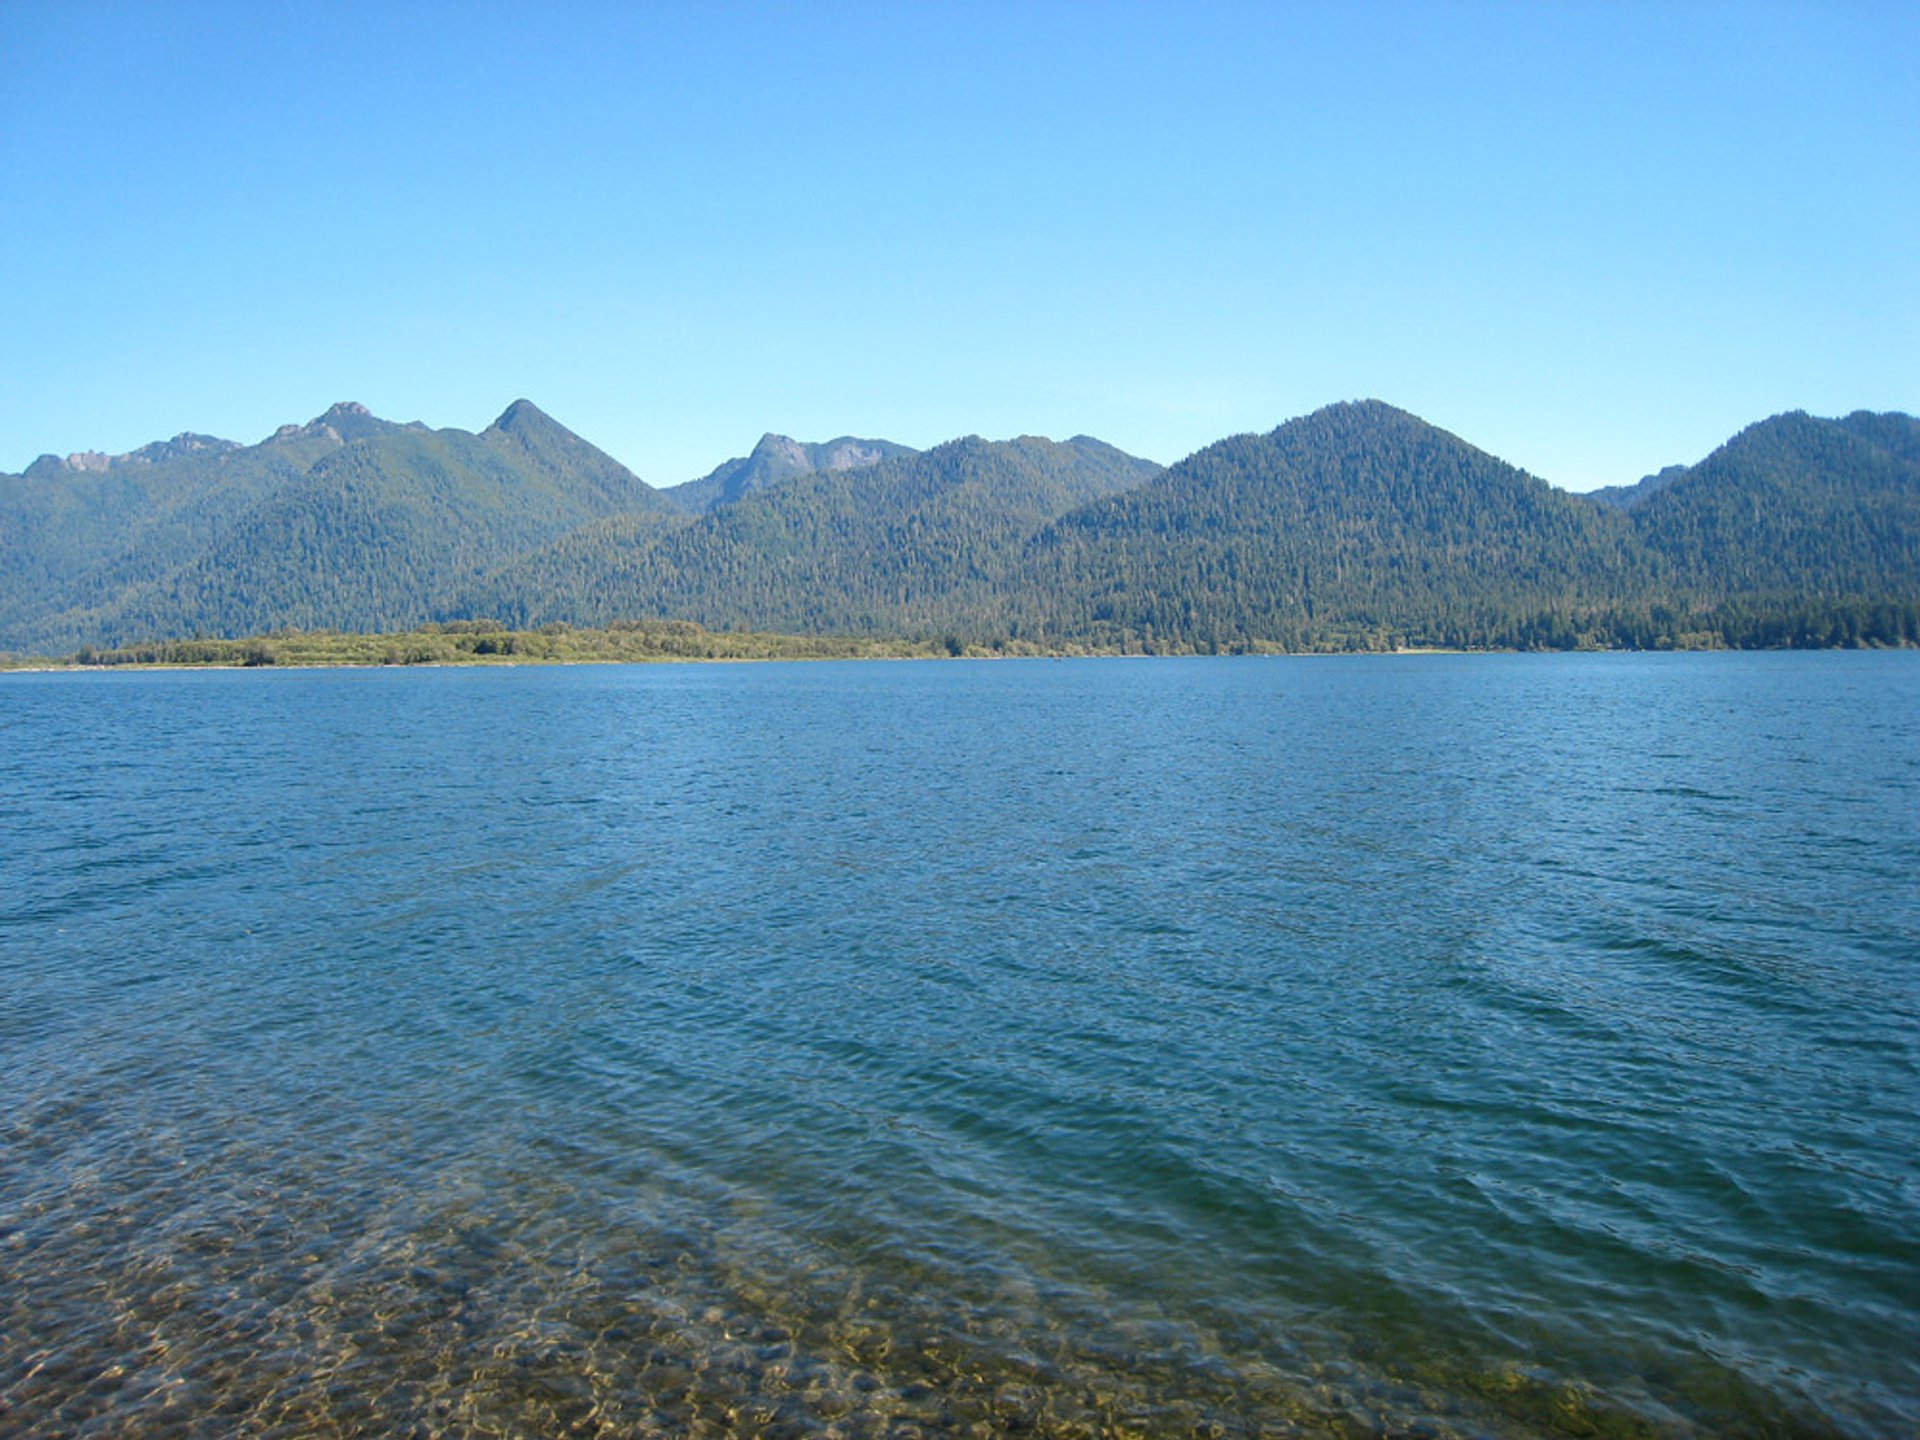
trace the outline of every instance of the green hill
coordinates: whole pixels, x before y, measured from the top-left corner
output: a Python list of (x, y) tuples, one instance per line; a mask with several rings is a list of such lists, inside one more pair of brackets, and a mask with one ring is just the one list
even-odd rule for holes
[(364, 414), (359, 406), (339, 405), (306, 426), (284, 426), (265, 442), (248, 448), (212, 437), (183, 435), (116, 458), (84, 452), (66, 459), (44, 455), (21, 475), (0, 478), (0, 648), (64, 645), (108, 638), (101, 618), (132, 591), (154, 582), (219, 541), (240, 514), (298, 478), (314, 463), (346, 443), (333, 422), (355, 423)]
[(1920, 422), (1903, 415), (1858, 415), (1826, 421), (1796, 411), (1756, 423), (1629, 511), (1637, 531), (1648, 547), (1668, 559), (1679, 584), (1702, 597), (1843, 598), (1874, 597), (1920, 599)]
[(1015, 635), (1039, 626), (1104, 643), (1184, 648), (1390, 643), (1453, 645), (1516, 643), (1515, 622), (1542, 614), (1594, 606), (1645, 588), (1654, 572), (1625, 518), (1562, 492), (1414, 417), (1375, 400), (1331, 406), (1268, 433), (1226, 439), (1175, 465), (1150, 485), (1078, 509), (1040, 532), (1028, 546), (1011, 610)]
[(1061, 444), (1033, 437), (994, 443), (970, 436), (923, 452), (903, 452), (866, 467), (806, 472), (745, 495), (682, 526), (618, 519), (594, 524), (507, 568), (465, 597), (465, 608), (533, 625), (554, 619), (590, 624), (643, 613), (751, 629), (925, 635), (989, 611), (1024, 538), (1080, 502), (1140, 484), (1160, 468), (1084, 436)]
[(1747, 428), (1702, 461), (1596, 496), (1570, 496), (1404, 411), (1374, 400), (1330, 406), (1264, 434), (1229, 437), (1165, 470), (1092, 439), (956, 440), (921, 453), (869, 440), (803, 445), (777, 436), (673, 495), (658, 491), (523, 400), (480, 434), (391, 423), (350, 404), (249, 447), (189, 433), (121, 456), (46, 457), (0, 483), (0, 651), (55, 653), (183, 636), (241, 636), (287, 627), (389, 631), (483, 615), (524, 627), (658, 618), (726, 629), (1135, 650), (1375, 648), (1384, 646), (1795, 645), (1920, 642), (1920, 422), (1902, 414), (1782, 415)]
[(41, 464), (19, 477), (0, 477), (0, 542), (8, 561), (0, 594), (0, 649), (57, 650), (187, 634), (240, 635), (285, 625), (380, 629), (405, 627), (431, 617), (454, 590), (507, 559), (602, 514), (672, 508), (626, 469), (522, 400), (480, 435), (384, 422), (355, 405), (339, 405), (306, 426), (286, 426), (256, 447), (225, 447), (145, 466), (111, 465), (101, 471)]
[(1832, 421), (1793, 411), (1755, 424), (1657, 491), (1637, 501), (1627, 512), (1642, 543), (1665, 563), (1673, 591), (1707, 619), (1704, 628), (1722, 643), (1756, 646), (1913, 642), (1920, 639), (1920, 421), (1903, 414), (1857, 413)]

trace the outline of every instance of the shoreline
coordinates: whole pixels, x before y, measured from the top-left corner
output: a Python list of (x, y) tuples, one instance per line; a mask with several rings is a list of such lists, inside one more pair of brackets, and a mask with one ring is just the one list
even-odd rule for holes
[(727, 663), (840, 660), (1159, 659), (1238, 657), (1426, 656), (1524, 654), (1683, 654), (1772, 650), (1888, 650), (1920, 647), (1852, 639), (1852, 643), (1733, 645), (1711, 632), (1691, 633), (1675, 643), (1635, 646), (1586, 643), (1531, 645), (1398, 643), (1391, 629), (1328, 630), (1301, 649), (1280, 640), (1248, 637), (1174, 645), (1132, 639), (1066, 641), (1005, 635), (981, 641), (950, 633), (935, 637), (812, 635), (773, 631), (711, 630), (694, 621), (623, 619), (598, 628), (555, 623), (535, 629), (511, 629), (498, 620), (483, 618), (431, 622), (406, 631), (360, 632), (284, 630), (235, 638), (172, 638), (82, 648), (66, 656), (0, 654), (0, 674), (171, 670), (461, 668), (607, 664)]
[(1667, 649), (1598, 648), (1541, 650), (1404, 647), (1394, 649), (1146, 653), (1110, 650), (1004, 653), (914, 653), (702, 655), (673, 654), (545, 657), (480, 656), (399, 662), (353, 659), (251, 663), (244, 661), (137, 661), (102, 663), (35, 659), (20, 663), (0, 661), (0, 676), (34, 674), (96, 674), (217, 671), (300, 672), (355, 670), (509, 669), (632, 665), (869, 662), (961, 662), (1110, 660), (1171, 661), (1198, 659), (1328, 659), (1379, 658), (1400, 659), (1459, 656), (1678, 655), (1789, 653), (1862, 653), (1911, 651), (1913, 646), (1864, 645), (1857, 646)]

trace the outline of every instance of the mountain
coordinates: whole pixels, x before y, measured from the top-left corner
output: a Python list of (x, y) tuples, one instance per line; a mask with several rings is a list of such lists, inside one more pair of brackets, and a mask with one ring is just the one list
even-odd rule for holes
[(240, 448), (239, 443), (211, 436), (184, 432), (169, 440), (153, 442), (134, 451), (112, 456), (95, 451), (78, 452), (63, 458), (52, 455), (42, 455), (24, 472), (30, 478), (52, 479), (71, 473), (99, 473), (117, 469), (150, 466), (184, 458), (215, 455)]
[(911, 448), (888, 441), (845, 437), (818, 443), (799, 442), (785, 436), (769, 433), (763, 436), (749, 456), (727, 460), (706, 476), (661, 491), (691, 513), (700, 513), (738, 501), (742, 496), (799, 475), (820, 471), (835, 472), (866, 468), (891, 457), (914, 453)]
[(556, 618), (591, 624), (640, 614), (758, 629), (923, 635), (992, 609), (991, 595), (1027, 535), (1082, 502), (1142, 484), (1160, 468), (1086, 436), (1060, 443), (1032, 436), (996, 443), (969, 436), (920, 453), (906, 449), (866, 466), (809, 471), (739, 496), (681, 527), (621, 518), (595, 523), (508, 567), (468, 594), (466, 609), (535, 624)]
[(1833, 422), (1841, 428), (1906, 462), (1920, 464), (1920, 420), (1900, 412), (1874, 413), (1862, 410), (1854, 412)]
[(301, 475), (307, 467), (343, 442), (318, 420), (308, 427), (289, 427), (260, 445), (245, 447), (220, 439), (204, 445), (161, 442), (132, 453), (152, 456), (146, 465), (120, 455), (100, 464), (84, 453), (64, 461), (44, 456), (19, 476), (0, 477), (0, 648), (44, 648), (101, 640), (110, 634), (93, 619), (97, 611), (191, 558), (227, 528), (235, 515)]
[(506, 560), (603, 514), (673, 510), (671, 504), (612, 459), (521, 400), (481, 434), (385, 421), (354, 404), (337, 405), (309, 424), (284, 426), (256, 447), (214, 445), (144, 466), (115, 465), (0, 477), (0, 649), (43, 650), (191, 633), (238, 635), (288, 625), (378, 629), (430, 619), (453, 591)]
[(1702, 462), (1651, 476), (1625, 506), (1562, 493), (1412, 416), (1372, 400), (1330, 407), (1262, 436), (1227, 439), (1174, 466), (1156, 482), (1068, 515), (1038, 534), (1010, 591), (1014, 633), (1156, 647), (1544, 646), (1811, 645), (1920, 642), (1920, 420), (1861, 412), (1836, 421), (1786, 414), (1748, 428)]
[(1079, 508), (1043, 529), (1028, 543), (1012, 610), (1016, 633), (1085, 637), (1099, 643), (1203, 649), (1391, 642), (1462, 645), (1513, 642), (1506, 632), (1516, 617), (1602, 602), (1645, 585), (1650, 569), (1624, 517), (1567, 494), (1400, 410), (1374, 400), (1333, 405), (1262, 435), (1235, 436), (1202, 450), (1138, 489)]
[[(495, 458), (532, 488), (531, 500), (547, 494), (553, 503), (598, 515), (633, 509), (669, 515), (676, 507), (659, 491), (639, 480), (629, 469), (542, 412), (532, 401), (516, 400), (479, 438), (491, 448)], [(461, 437), (465, 432), (445, 431), (442, 435)]]
[(1920, 421), (1908, 415), (1859, 413), (1831, 421), (1794, 411), (1751, 425), (1703, 460), (1632, 507), (1628, 516), (1646, 547), (1666, 560), (1677, 584), (1691, 594), (1711, 600), (1920, 600)]
[(279, 428), (267, 443), (285, 443), (306, 439), (320, 440), (336, 446), (392, 434), (402, 430), (423, 431), (428, 428), (418, 422), (399, 424), (376, 417), (363, 405), (356, 402), (339, 402), (322, 415), (304, 426), (285, 425)]
[(1166, 470), (1092, 439), (955, 440), (923, 452), (852, 439), (808, 447), (775, 435), (701, 481), (691, 500), (658, 491), (524, 400), (479, 433), (389, 422), (347, 403), (249, 447), (190, 433), (122, 455), (46, 457), (0, 482), (0, 649), (45, 653), (188, 634), (235, 636), (281, 628), (399, 629), (424, 621), (491, 615), (521, 626), (661, 617), (719, 627), (1124, 650), (1348, 649), (1414, 645), (1533, 647), (1920, 644), (1920, 422), (1905, 414), (1781, 415), (1748, 427), (1706, 458), (1600, 497), (1569, 495), (1413, 415), (1376, 400), (1335, 404), (1265, 432), (1222, 439)]

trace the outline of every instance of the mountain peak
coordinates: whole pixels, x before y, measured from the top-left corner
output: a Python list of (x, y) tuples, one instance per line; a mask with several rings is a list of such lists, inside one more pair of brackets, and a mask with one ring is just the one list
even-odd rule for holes
[(1584, 499), (1624, 510), (1631, 509), (1652, 494), (1675, 482), (1687, 473), (1687, 466), (1676, 464), (1664, 467), (1658, 472), (1644, 476), (1634, 484), (1600, 487), (1585, 493)]
[(867, 440), (849, 436), (841, 436), (826, 442), (801, 442), (782, 434), (768, 431), (757, 443), (749, 459), (750, 464), (774, 468), (754, 482), (757, 486), (773, 479), (815, 471), (841, 472), (869, 467), (906, 448), (884, 440)]
[(530, 400), (518, 398), (505, 409), (494, 423), (493, 428), (504, 433), (513, 433), (533, 427), (552, 426), (558, 424)]
[(656, 503), (657, 494), (622, 464), (523, 397), (512, 402), (480, 437), (496, 445), (504, 443), (572, 474), (583, 466), (591, 473), (612, 478), (608, 482), (643, 509)]
[(305, 438), (316, 438), (332, 443), (343, 444), (400, 428), (375, 416), (363, 404), (343, 400), (331, 406), (328, 410), (305, 425), (282, 425), (269, 440), (282, 441)]
[(803, 473), (813, 469), (814, 465), (806, 447), (790, 437), (768, 431), (756, 444), (750, 457), (751, 461), (773, 465), (782, 475)]
[(842, 437), (816, 448), (823, 450), (818, 468), (835, 472), (865, 468), (878, 463), (900, 449), (890, 442), (861, 440), (853, 437)]
[(1336, 419), (1378, 423), (1411, 421), (1423, 425), (1431, 424), (1413, 413), (1376, 398), (1369, 397), (1328, 404), (1301, 418), (1308, 421)]

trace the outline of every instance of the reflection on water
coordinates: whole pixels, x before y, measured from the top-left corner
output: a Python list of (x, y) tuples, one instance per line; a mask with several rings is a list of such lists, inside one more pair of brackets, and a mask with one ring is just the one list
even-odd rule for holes
[(1920, 944), (1920, 668), (1905, 654), (689, 667), (571, 671), (8, 677), (0, 702), (0, 1432), (31, 1434), (1497, 1434), (1883, 1434), (1920, 1425), (1917, 964)]

